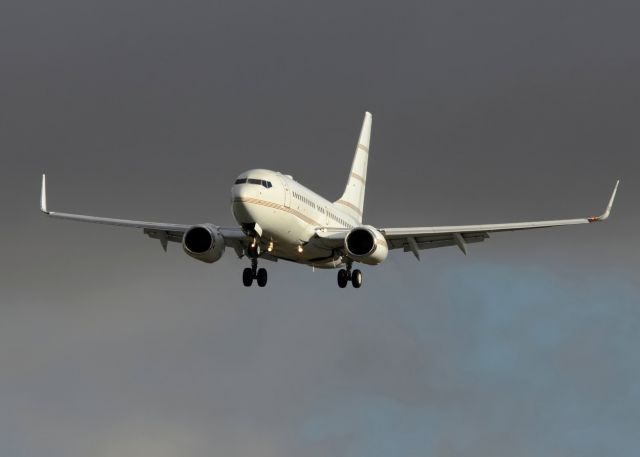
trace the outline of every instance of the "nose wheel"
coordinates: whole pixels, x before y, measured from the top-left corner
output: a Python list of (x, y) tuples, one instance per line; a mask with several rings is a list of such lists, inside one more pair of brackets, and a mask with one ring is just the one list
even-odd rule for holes
[(268, 277), (266, 269), (262, 268), (258, 268), (258, 257), (259, 251), (254, 248), (258, 245), (253, 244), (255, 245), (249, 248), (248, 253), (251, 259), (251, 267), (248, 267), (243, 270), (242, 282), (245, 287), (250, 287), (255, 279), (259, 287), (265, 287), (267, 283)]
[(254, 277), (254, 276), (253, 272), (251, 268), (248, 267), (243, 270), (243, 273), (242, 280), (245, 287), (250, 287), (252, 284)]
[(345, 288), (350, 281), (354, 288), (361, 288), (363, 280), (363, 276), (361, 271), (357, 269), (351, 271), (351, 265), (347, 263), (347, 267), (338, 271), (337, 280), (339, 288)]
[(262, 268), (261, 268), (257, 270), (256, 276), (256, 280), (259, 287), (263, 287), (266, 286), (268, 277), (266, 269)]

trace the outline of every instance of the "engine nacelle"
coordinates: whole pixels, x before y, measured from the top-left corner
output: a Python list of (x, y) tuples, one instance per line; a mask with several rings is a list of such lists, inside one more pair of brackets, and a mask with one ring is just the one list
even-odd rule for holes
[(376, 265), (385, 260), (388, 254), (388, 245), (383, 235), (372, 226), (361, 226), (352, 229), (345, 238), (345, 248), (350, 258), (361, 263), (372, 265)]
[(225, 248), (225, 244), (223, 236), (219, 233), (219, 228), (211, 224), (203, 224), (190, 227), (184, 234), (182, 242), (184, 251), (190, 256), (198, 260), (208, 263), (212, 263), (218, 261), (223, 255)]

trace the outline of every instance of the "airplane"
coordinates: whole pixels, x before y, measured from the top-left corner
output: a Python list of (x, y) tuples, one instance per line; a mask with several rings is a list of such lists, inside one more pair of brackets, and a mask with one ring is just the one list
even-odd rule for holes
[(398, 249), (412, 253), (419, 262), (421, 250), (456, 245), (466, 256), (468, 244), (485, 241), (491, 233), (593, 223), (606, 220), (610, 214), (619, 183), (617, 180), (604, 214), (599, 216), (573, 219), (457, 226), (404, 227), (376, 227), (363, 223), (363, 217), (372, 117), (371, 113), (366, 111), (345, 189), (341, 197), (333, 202), (322, 197), (295, 180), (291, 175), (265, 169), (248, 170), (238, 176), (231, 188), (231, 210), (238, 227), (222, 227), (209, 223), (193, 224), (178, 224), (107, 218), (50, 211), (47, 206), (46, 175), (42, 174), (41, 211), (49, 217), (141, 229), (150, 238), (159, 240), (165, 252), (169, 242), (181, 243), (186, 254), (199, 261), (213, 264), (222, 257), (227, 247), (233, 249), (239, 258), (247, 257), (251, 266), (243, 270), (242, 281), (248, 288), (255, 280), (260, 288), (267, 284), (267, 269), (258, 267), (258, 260), (273, 261), (284, 260), (318, 268), (339, 268), (337, 279), (339, 288), (345, 288), (350, 282), (354, 288), (360, 288), (363, 282), (362, 270), (352, 268), (354, 264), (379, 265), (387, 258), (389, 250)]

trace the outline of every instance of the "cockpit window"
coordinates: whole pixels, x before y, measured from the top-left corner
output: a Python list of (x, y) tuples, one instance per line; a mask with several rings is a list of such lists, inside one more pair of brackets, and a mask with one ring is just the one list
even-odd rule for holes
[(247, 183), (250, 184), (261, 185), (266, 188), (268, 189), (272, 187), (273, 187), (271, 182), (269, 181), (259, 179), (251, 178), (240, 178), (235, 181), (235, 184), (243, 184)]

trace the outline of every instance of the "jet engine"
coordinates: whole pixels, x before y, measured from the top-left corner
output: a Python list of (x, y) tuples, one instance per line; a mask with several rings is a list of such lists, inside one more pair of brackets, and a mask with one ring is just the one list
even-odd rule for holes
[(225, 248), (225, 244), (223, 236), (219, 233), (219, 228), (211, 224), (203, 224), (190, 227), (184, 234), (182, 243), (184, 251), (190, 256), (198, 260), (208, 263), (212, 263), (218, 261), (223, 255)]
[(383, 235), (372, 226), (361, 226), (352, 229), (345, 238), (345, 248), (350, 258), (361, 263), (372, 265), (376, 265), (385, 260), (388, 254), (388, 245)]

